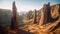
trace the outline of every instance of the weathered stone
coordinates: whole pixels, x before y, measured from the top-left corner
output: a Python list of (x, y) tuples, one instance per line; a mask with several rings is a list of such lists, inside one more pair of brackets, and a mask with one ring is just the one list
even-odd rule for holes
[(18, 21), (17, 17), (18, 19), (17, 14), (17, 9), (15, 4), (15, 0), (13, 3), (13, 12), (12, 16), (13, 14), (12, 19), (12, 23), (11, 28), (13, 29), (18, 28)]
[(41, 10), (41, 16), (40, 20), (39, 25), (40, 26), (48, 22), (49, 20), (50, 8), (50, 3), (46, 4), (44, 4), (43, 8)]
[(51, 7), (51, 17), (53, 18), (57, 18), (59, 15), (60, 9), (60, 5), (58, 4)]
[(38, 23), (37, 22), (36, 19), (37, 21), (36, 10), (35, 8), (34, 15), (34, 24)]

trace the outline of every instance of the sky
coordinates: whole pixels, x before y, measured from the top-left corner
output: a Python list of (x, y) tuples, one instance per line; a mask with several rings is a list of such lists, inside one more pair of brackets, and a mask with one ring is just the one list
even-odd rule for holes
[(15, 1), (17, 9), (18, 12), (23, 11), (27, 11), (36, 9), (37, 10), (41, 9), (43, 6), (43, 5), (48, 3), (49, 1), (51, 5), (58, 4), (60, 4), (60, 0), (0, 0), (0, 9), (8, 9), (12, 10), (12, 5), (13, 1)]

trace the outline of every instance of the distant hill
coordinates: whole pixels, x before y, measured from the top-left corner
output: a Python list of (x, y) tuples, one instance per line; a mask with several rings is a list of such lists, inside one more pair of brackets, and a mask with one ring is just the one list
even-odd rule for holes
[(11, 10), (5, 9), (0, 9), (0, 24), (5, 26), (10, 25), (11, 25)]
[[(0, 9), (0, 24), (7, 27), (11, 25), (11, 21), (12, 15), (12, 11), (8, 9)], [(22, 16), (18, 15), (18, 21), (20, 26), (23, 26), (23, 22), (22, 19), (23, 21), (23, 16), (21, 15)], [(22, 12), (19, 14), (24, 14), (26, 12)]]
[(28, 13), (25, 11), (20, 11), (19, 13), (20, 15)]

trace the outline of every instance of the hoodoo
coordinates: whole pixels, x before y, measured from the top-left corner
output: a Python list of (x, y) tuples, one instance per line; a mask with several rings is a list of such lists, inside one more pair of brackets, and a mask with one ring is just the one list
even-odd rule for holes
[(37, 22), (36, 19), (37, 21), (36, 10), (35, 8), (34, 17), (34, 24), (38, 23)]
[(13, 3), (13, 7), (12, 10), (13, 8), (12, 15), (12, 23), (11, 27), (12, 29), (17, 28), (18, 28), (18, 20), (17, 13), (17, 9), (15, 4), (15, 0)]
[(50, 13), (50, 3), (46, 4), (45, 3), (41, 11), (41, 16), (39, 24), (40, 26), (48, 22), (46, 21), (49, 21)]

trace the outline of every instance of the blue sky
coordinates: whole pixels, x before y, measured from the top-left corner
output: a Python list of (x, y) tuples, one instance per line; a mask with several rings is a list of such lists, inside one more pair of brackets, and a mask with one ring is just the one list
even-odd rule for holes
[(46, 2), (46, 5), (49, 1), (51, 5), (58, 4), (60, 3), (60, 0), (4, 0), (0, 0), (0, 9), (8, 9), (12, 10), (12, 5), (13, 1), (17, 2), (16, 3), (17, 9), (18, 12), (23, 11), (27, 11), (36, 9), (39, 10)]

